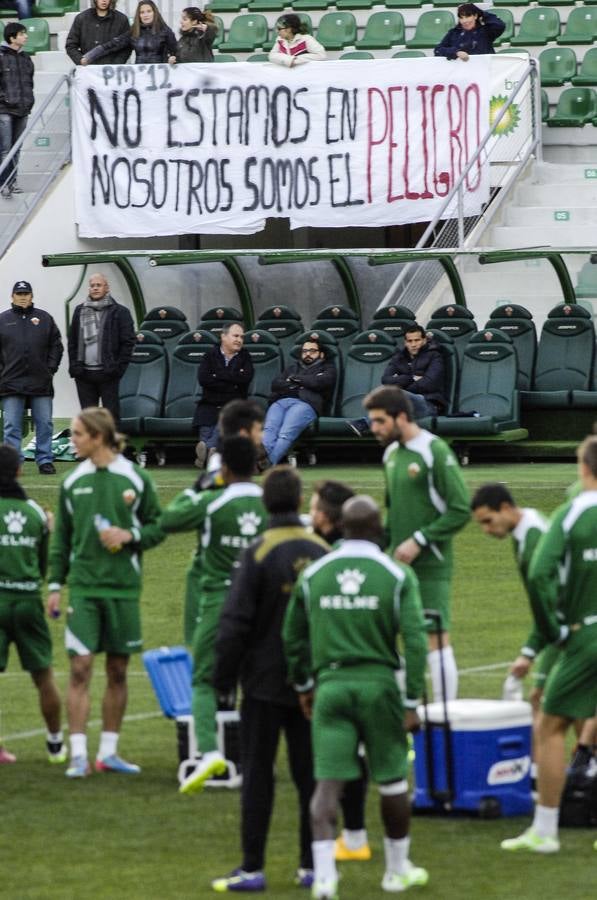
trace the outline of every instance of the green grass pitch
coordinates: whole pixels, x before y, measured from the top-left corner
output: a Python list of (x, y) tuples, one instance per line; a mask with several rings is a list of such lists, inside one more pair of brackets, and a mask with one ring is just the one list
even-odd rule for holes
[[(124, 756), (142, 765), (143, 773), (138, 779), (98, 774), (75, 784), (65, 780), (62, 767), (50, 767), (45, 760), (43, 731), (34, 691), (13, 652), (6, 675), (0, 677), (0, 731), (8, 747), (19, 756), (17, 765), (0, 767), (2, 835), (0, 842), (0, 895), (7, 900), (61, 900), (97, 898), (120, 900), (202, 900), (213, 895), (209, 880), (239, 865), (239, 792), (208, 792), (190, 799), (177, 795), (174, 724), (162, 717), (138, 656), (131, 663), (128, 715), (120, 745)], [(587, 830), (565, 830), (562, 837), (562, 852), (555, 858), (511, 856), (499, 851), (499, 841), (526, 828), (528, 819), (481, 820), (428, 817), (412, 819), (412, 859), (430, 870), (430, 885), (412, 893), (434, 900), (535, 900), (551, 898), (586, 900), (594, 895), (597, 854), (591, 849), (595, 834)], [(461, 674), (460, 696), (498, 698), (509, 660), (514, 658), (530, 623), (526, 601), (514, 569), (510, 543), (484, 537), (472, 523), (457, 537), (453, 640)], [(194, 535), (175, 536), (146, 555), (143, 606), (145, 647), (181, 643), (183, 578), (195, 540)], [(296, 807), (283, 749), (279, 756), (277, 798), (270, 834), (266, 872), (271, 900), (299, 900), (308, 893), (291, 885), (297, 862)], [(470, 466), (463, 473), (471, 490), (488, 479), (507, 482), (519, 503), (551, 512), (564, 498), (564, 490), (575, 478), (575, 466), (568, 464)], [(379, 887), (383, 868), (383, 851), (376, 790), (371, 789), (368, 802), (368, 824), (374, 855), (370, 863), (342, 864), (341, 900), (373, 900), (386, 896)], [(307, 497), (312, 483), (323, 477), (337, 477), (381, 500), (382, 478), (380, 466), (302, 469)], [(153, 469), (163, 504), (196, 478), (191, 468)], [(24, 484), (33, 498), (54, 508), (59, 479), (39, 477), (32, 463), (25, 466)], [(97, 660), (89, 737), (91, 755), (95, 753), (99, 734), (99, 700), (104, 685), (102, 657)], [(66, 662), (62, 639), (63, 622), (52, 622), (55, 664), (61, 689), (66, 687)]]

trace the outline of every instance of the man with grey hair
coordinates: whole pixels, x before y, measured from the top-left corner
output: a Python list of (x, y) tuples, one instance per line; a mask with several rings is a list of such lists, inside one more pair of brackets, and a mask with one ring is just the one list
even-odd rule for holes
[(109, 410), (118, 424), (120, 411), (119, 398), (119, 383), (130, 361), (136, 340), (133, 319), (128, 309), (113, 299), (107, 277), (101, 273), (94, 273), (89, 280), (89, 293), (87, 299), (75, 309), (68, 339), (69, 374), (74, 378), (81, 408), (103, 406)]

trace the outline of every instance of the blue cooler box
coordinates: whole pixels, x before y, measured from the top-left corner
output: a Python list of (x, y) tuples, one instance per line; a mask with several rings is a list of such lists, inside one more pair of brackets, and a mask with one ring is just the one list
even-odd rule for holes
[[(428, 742), (424, 729), (415, 735), (414, 743), (416, 755), (414, 769), (416, 785), (413, 798), (413, 809), (421, 811), (467, 811), (489, 817), (523, 815), (531, 812), (533, 807), (530, 775), (532, 710), (528, 702), (470, 699), (448, 701), (449, 733), (444, 727), (444, 704), (432, 703), (427, 705), (427, 720), (431, 735), (432, 759), (431, 774), (427, 756)], [(448, 762), (446, 752), (446, 734), (451, 742), (452, 778), (452, 797), (449, 796)], [(424, 711), (421, 706), (417, 712), (424, 723)]]

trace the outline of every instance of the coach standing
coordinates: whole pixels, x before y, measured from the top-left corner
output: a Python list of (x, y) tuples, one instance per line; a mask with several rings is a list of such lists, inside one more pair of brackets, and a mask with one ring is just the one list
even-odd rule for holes
[(103, 274), (95, 273), (90, 277), (88, 298), (75, 309), (68, 339), (69, 374), (74, 378), (80, 403), (82, 409), (102, 405), (109, 410), (118, 424), (119, 418), (119, 383), (130, 361), (136, 340), (134, 324), (130, 313), (126, 307), (116, 302), (110, 293), (109, 283)]
[(0, 315), (0, 395), (3, 413), (4, 441), (15, 448), (21, 456), (23, 414), (26, 406), (30, 407), (35, 428), (36, 440), (35, 456), (40, 474), (55, 474), (51, 451), (52, 419), (53, 376), (58, 368), (64, 351), (59, 330), (50, 314), (34, 307), (32, 287), (29, 282), (22, 280), (16, 282), (13, 288), (11, 308)]

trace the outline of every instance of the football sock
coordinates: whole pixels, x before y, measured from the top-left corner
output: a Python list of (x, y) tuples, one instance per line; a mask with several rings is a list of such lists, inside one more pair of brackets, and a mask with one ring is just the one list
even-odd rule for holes
[(345, 845), (350, 850), (356, 850), (363, 846), (367, 843), (367, 833), (366, 829), (355, 830), (343, 829), (342, 833)]
[[(443, 656), (443, 663), (446, 691), (446, 700), (453, 700), (457, 698), (458, 684), (458, 672), (452, 646), (448, 645), (440, 652)], [(441, 666), (442, 661), (439, 649), (428, 652), (428, 662), (430, 671), (434, 701), (441, 701), (443, 697), (442, 685)]]
[(314, 865), (314, 874), (316, 879), (333, 880), (337, 880), (337, 872), (334, 855), (334, 840), (321, 840), (312, 842), (312, 849)]
[(97, 757), (100, 761), (108, 757), (116, 754), (118, 740), (119, 734), (116, 732), (101, 731), (100, 743)]
[(407, 861), (410, 847), (410, 837), (408, 836), (402, 839), (392, 839), (384, 836), (384, 847), (386, 866), (386, 871), (399, 874), (402, 874)]
[(78, 733), (71, 733), (70, 738), (71, 758), (82, 757), (86, 759), (87, 757), (87, 738), (86, 734)]
[(48, 731), (46, 735), (46, 739), (49, 744), (57, 744), (62, 745), (64, 739), (63, 732), (59, 731), (55, 733), (52, 733)]
[(551, 808), (537, 804), (534, 815), (533, 825), (533, 829), (538, 836), (543, 837), (549, 837), (556, 838), (558, 831), (558, 825), (559, 807)]

